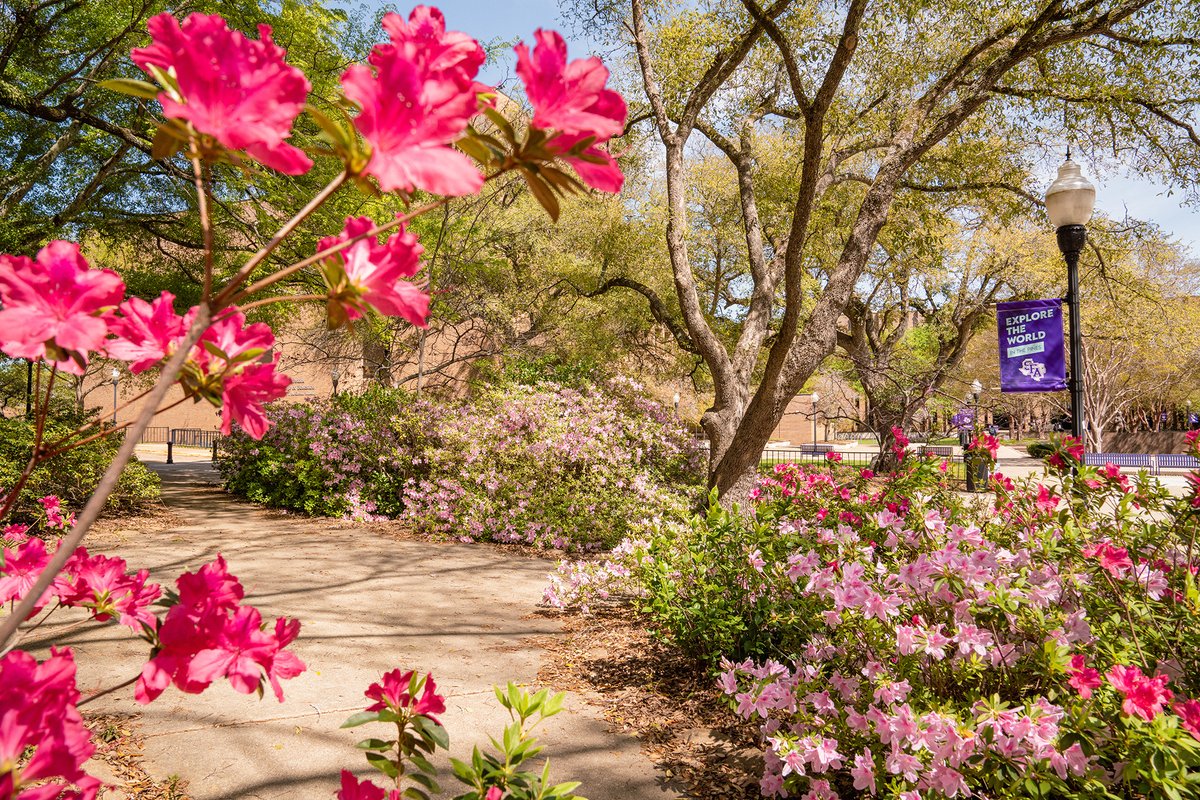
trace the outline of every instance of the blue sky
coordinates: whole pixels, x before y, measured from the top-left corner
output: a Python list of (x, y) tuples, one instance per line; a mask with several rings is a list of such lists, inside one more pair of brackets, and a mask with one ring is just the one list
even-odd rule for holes
[[(497, 38), (513, 41), (521, 38), (531, 43), (533, 31), (539, 27), (558, 29), (568, 41), (572, 58), (589, 54), (592, 43), (573, 37), (569, 25), (562, 23), (557, 0), (433, 0), (445, 15), (449, 27), (467, 32), (484, 42)], [(1135, 175), (1108, 174), (1101, 178), (1093, 166), (1084, 162), (1083, 170), (1097, 185), (1097, 206), (1109, 216), (1119, 219), (1130, 216), (1155, 222), (1190, 248), (1195, 256), (1200, 257), (1200, 210), (1181, 206), (1181, 195), (1167, 196), (1164, 187)], [(497, 82), (511, 75), (511, 60), (507, 66), (489, 66), (481, 78), (486, 81)], [(413, 4), (393, 3), (394, 7), (406, 14)], [(365, 0), (372, 8), (379, 8), (382, 3)], [(1046, 180), (1047, 185), (1054, 175), (1052, 170)]]

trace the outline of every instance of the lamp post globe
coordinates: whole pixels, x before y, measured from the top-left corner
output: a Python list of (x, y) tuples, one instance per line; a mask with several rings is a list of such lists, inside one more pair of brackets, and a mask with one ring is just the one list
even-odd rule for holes
[(1091, 219), (1095, 205), (1096, 191), (1094, 185), (1084, 177), (1079, 164), (1071, 160), (1068, 152), (1068, 158), (1059, 168), (1057, 177), (1047, 190), (1045, 198), (1046, 210), (1051, 222), (1056, 227), (1057, 242), (1067, 264), (1068, 278), (1067, 302), (1069, 311), (1070, 367), (1069, 385), (1071, 397), (1072, 433), (1081, 443), (1085, 443), (1083, 356), (1081, 327), (1078, 266), (1079, 256), (1086, 243), (1086, 225)]
[(339, 369), (335, 368), (331, 371), (332, 395), (336, 395), (341, 374)]

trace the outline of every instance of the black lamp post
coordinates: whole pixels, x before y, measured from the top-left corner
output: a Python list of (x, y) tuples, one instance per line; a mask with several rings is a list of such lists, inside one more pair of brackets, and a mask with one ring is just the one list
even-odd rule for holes
[(821, 396), (815, 391), (811, 394), (812, 404), (813, 437), (814, 450), (818, 440), (817, 433), (817, 404)]
[(331, 372), (332, 391), (332, 395), (336, 397), (339, 381), (341, 376), (340, 371), (335, 367)]
[[(964, 449), (964, 463), (967, 492), (974, 492), (986, 485), (987, 481), (986, 463), (978, 458), (978, 453), (973, 454), (966, 452), (966, 448), (970, 446), (971, 435), (964, 429), (960, 434), (960, 441)], [(973, 411), (971, 419), (972, 429), (976, 430), (980, 429), (979, 407), (981, 395), (984, 387), (979, 380), (975, 379), (970, 386)]]
[(1086, 225), (1093, 213), (1095, 202), (1095, 187), (1083, 176), (1079, 165), (1071, 160), (1068, 152), (1068, 158), (1058, 170), (1058, 176), (1047, 190), (1045, 200), (1047, 213), (1057, 232), (1058, 244), (1067, 264), (1068, 274), (1069, 341), (1071, 366), (1069, 384), (1071, 399), (1072, 433), (1081, 443), (1085, 442), (1083, 354), (1081, 327), (1078, 266), (1079, 256), (1086, 243)]
[(111, 377), (113, 388), (113, 410), (112, 421), (115, 426), (117, 419), (118, 389), (118, 383), (120, 375), (119, 370), (114, 367), (111, 372)]

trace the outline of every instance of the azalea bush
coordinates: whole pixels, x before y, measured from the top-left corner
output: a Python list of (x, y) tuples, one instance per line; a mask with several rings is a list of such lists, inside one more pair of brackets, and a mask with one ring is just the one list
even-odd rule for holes
[(994, 504), (966, 498), (947, 487), (935, 462), (908, 458), (894, 475), (812, 472), (787, 464), (763, 479), (749, 518), (715, 508), (688, 528), (651, 538), (622, 563), (640, 587), (641, 603), (654, 627), (713, 666), (736, 713), (760, 726), (765, 760), (763, 795), (820, 798), (876, 796), (911, 800), (947, 797), (1200, 798), (1200, 590), (1197, 585), (1200, 494), (1178, 499), (1145, 475), (1132, 482), (1115, 467), (1085, 467), (1076, 441), (1055, 443), (1048, 479), (1020, 482), (993, 475)]
[[(368, 764), (381, 773), (394, 787), (387, 791), (370, 780), (360, 780), (347, 770), (343, 770), (337, 800), (394, 800), (404, 797), (425, 800), (443, 790), (437, 780), (439, 772), (431, 759), (437, 751), (450, 749), (449, 735), (437, 717), (446, 711), (445, 698), (439, 694), (433, 676), (396, 669), (384, 674), (379, 682), (371, 684), (364, 695), (374, 703), (344, 722), (342, 728), (354, 728), (375, 722), (395, 727), (386, 734), (395, 738), (365, 738), (356, 745), (365, 752)], [(451, 759), (454, 777), (469, 789), (453, 797), (458, 800), (577, 800), (573, 792), (579, 782), (550, 783), (550, 761), (546, 758), (539, 773), (527, 769), (542, 750), (532, 733), (542, 721), (561, 712), (566, 694), (551, 695), (545, 688), (533, 695), (510, 682), (504, 690), (494, 686), (496, 699), (508, 712), (511, 720), (499, 741), (492, 737), (493, 752), (474, 747), (469, 761)]]
[[(148, 80), (118, 79), (99, 85), (142, 101), (154, 130), (150, 152), (168, 174), (191, 177), (204, 246), (197, 305), (182, 311), (167, 291), (155, 298), (130, 297), (119, 274), (89, 262), (79, 244), (56, 239), (34, 254), (0, 254), (0, 352), (35, 362), (33, 431), (16, 473), (0, 489), (0, 605), (0, 799), (95, 798), (101, 784), (82, 767), (95, 750), (77, 709), (98, 695), (80, 697), (71, 648), (53, 649), (42, 661), (21, 649), (22, 637), (61, 609), (82, 610), (93, 622), (123, 625), (148, 649), (141, 673), (130, 678), (137, 702), (149, 703), (170, 687), (194, 694), (226, 678), (237, 692), (283, 695), (281, 682), (305, 669), (291, 649), (301, 624), (283, 616), (271, 623), (244, 601), (244, 589), (222, 558), (177, 578), (174, 592), (148, 581), (148, 572), (82, 547), (82, 541), (117, 486), (141, 435), (176, 385), (184, 399), (219, 407), (224, 435), (237, 428), (260, 440), (272, 425), (264, 407), (285, 395), (288, 385), (270, 325), (253, 320), (257, 309), (272, 303), (321, 301), (331, 330), (379, 313), (425, 326), (430, 300), (419, 276), (423, 247), (405, 227), (413, 219), (506, 174), (518, 174), (551, 216), (558, 216), (558, 196), (590, 188), (616, 192), (623, 176), (606, 145), (625, 125), (626, 107), (620, 95), (605, 87), (608, 72), (597, 58), (569, 62), (561, 35), (537, 30), (534, 49), (517, 45), (517, 70), (534, 113), (524, 121), (508, 120), (497, 111), (495, 90), (475, 80), (486, 54), (472, 36), (448, 29), (438, 10), (419, 6), (406, 18), (390, 12), (381, 19), (388, 41), (374, 46), (367, 63), (348, 66), (328, 114), (308, 105), (309, 81), (262, 25), (253, 39), (217, 15), (191, 14), (182, 22), (165, 12), (149, 20), (149, 45), (131, 51), (132, 61)], [(217, 263), (212, 204), (244, 198), (222, 197), (224, 172), (303, 174), (319, 158), (337, 165), (337, 175), (244, 263)], [(125, 364), (130, 373), (154, 376), (153, 385), (129, 402), (139, 407), (131, 421), (118, 425), (94, 418), (62, 431), (49, 420), (55, 384), (63, 373), (81, 375), (97, 356)], [(121, 433), (126, 435), (76, 519), (55, 497), (44, 497), (37, 523), (14, 520), (13, 513), (51, 459)], [(390, 192), (407, 211), (383, 222), (356, 216), (318, 240), (315, 253), (281, 264), (281, 248), (335, 192), (356, 188), (374, 196)], [(291, 135), (301, 113), (321, 135), (308, 139)], [(296, 296), (283, 290), (293, 280), (320, 291)], [(163, 115), (152, 121), (153, 102)]]
[(255, 502), (311, 515), (344, 516), (362, 521), (400, 515), (406, 482), (425, 470), (424, 455), (441, 414), (436, 405), (416, 401), (402, 391), (373, 389), (363, 395), (344, 394), (303, 404), (275, 404), (264, 410), (272, 427), (258, 440), (239, 428), (220, 440), (216, 466), (228, 491)]
[(416, 402), (403, 393), (372, 391), (364, 396), (346, 395), (302, 405), (279, 405), (266, 410), (273, 427), (259, 440), (239, 431), (222, 443), (217, 462), (228, 490), (254, 501), (311, 514), (344, 515), (356, 519), (401, 518), (425, 535), (565, 549), (607, 547), (667, 517), (682, 517), (697, 486), (702, 452), (693, 433), (638, 385), (615, 380), (602, 387), (567, 388), (550, 383), (493, 387), (460, 404)]
[(649, 398), (640, 386), (615, 381), (606, 387), (564, 388), (552, 384), (507, 387), (488, 391), (457, 413), (443, 413), (421, 461), (428, 471), (407, 481), (403, 517), (421, 532), (463, 539), (527, 544), (562, 549), (611, 547), (626, 537), (667, 518), (683, 516), (698, 484), (703, 454), (693, 433), (659, 403)]
[[(118, 450), (120, 437), (102, 437), (81, 446), (65, 449), (60, 453), (41, 459), (27, 477), (11, 513), (14, 520), (31, 521), (37, 515), (41, 498), (52, 495), (73, 508), (82, 506), (93, 493)], [(126, 465), (105, 504), (105, 512), (128, 515), (144, 509), (160, 500), (161, 482), (156, 474), (133, 458)], [(0, 419), (0, 490), (16, 485), (28, 463), (37, 431), (35, 422), (16, 417)], [(53, 440), (68, 436), (83, 420), (56, 416), (46, 420), (42, 438)]]

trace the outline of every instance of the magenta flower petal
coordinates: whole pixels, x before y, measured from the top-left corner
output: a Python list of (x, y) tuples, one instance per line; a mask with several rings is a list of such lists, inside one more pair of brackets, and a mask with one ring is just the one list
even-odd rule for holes
[(270, 26), (260, 25), (258, 42), (230, 28), (219, 15), (191, 14), (182, 25), (169, 14), (163, 13), (151, 18), (148, 24), (152, 45), (131, 51), (136, 66), (149, 73), (151, 65), (174, 73), (184, 102), (177, 101), (164, 92), (159, 98), (166, 117), (188, 121), (198, 132), (209, 135), (231, 150), (240, 150), (264, 165), (290, 175), (306, 173), (313, 163), (301, 150), (285, 142), (311, 88), (302, 71), (285, 63), (285, 51), (273, 43)]

